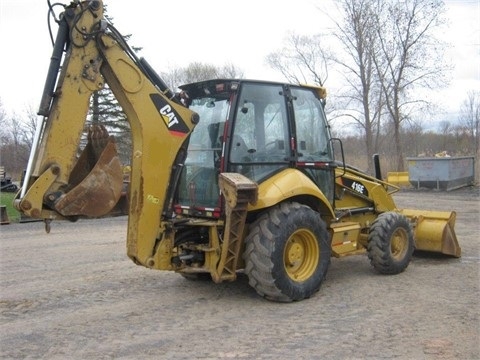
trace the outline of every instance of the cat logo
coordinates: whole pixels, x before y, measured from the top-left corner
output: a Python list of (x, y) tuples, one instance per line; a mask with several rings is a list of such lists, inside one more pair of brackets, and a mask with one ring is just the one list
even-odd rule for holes
[(165, 99), (164, 100), (160, 94), (150, 94), (150, 97), (157, 110), (161, 116), (168, 130), (174, 135), (179, 136), (183, 136), (189, 132), (189, 129), (178, 114), (169, 103), (167, 103)]
[(159, 110), (160, 112), (160, 114), (164, 115), (163, 117), (166, 121), (165, 116), (168, 118), (167, 125), (168, 128), (170, 128), (174, 125), (179, 123), (179, 122), (176, 116), (173, 111), (173, 110), (169, 104), (167, 104)]

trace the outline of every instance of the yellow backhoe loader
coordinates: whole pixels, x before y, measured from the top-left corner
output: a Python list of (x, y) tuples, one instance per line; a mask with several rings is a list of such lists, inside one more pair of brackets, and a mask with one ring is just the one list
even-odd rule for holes
[[(39, 111), (40, 118), (23, 185), (15, 200), (15, 207), (27, 216), (45, 220), (47, 227), (55, 219), (75, 220), (82, 217), (99, 217), (109, 213), (118, 201), (122, 191), (123, 174), (114, 139), (103, 125), (93, 125), (88, 131), (88, 143), (78, 155), (92, 93), (108, 84), (128, 118), (133, 143), (128, 200), (127, 254), (136, 264), (155, 269), (174, 271), (189, 279), (211, 278), (216, 283), (235, 280), (239, 271), (247, 274), (250, 284), (261, 296), (274, 301), (286, 302), (306, 299), (318, 291), (327, 273), (331, 257), (367, 253), (373, 267), (383, 274), (398, 274), (408, 266), (415, 248), (460, 257), (460, 249), (454, 231), (455, 213), (397, 209), (391, 195), (399, 189), (381, 180), (380, 172), (373, 176), (346, 165), (341, 150), (341, 141), (331, 137), (324, 111), (326, 91), (323, 87), (297, 85), (240, 79), (216, 79), (184, 85), (179, 93), (172, 92), (144, 59), (138, 59), (120, 34), (104, 17), (102, 0), (69, 3), (58, 20), (59, 26)], [(339, 159), (335, 159), (334, 152), (340, 153)]]

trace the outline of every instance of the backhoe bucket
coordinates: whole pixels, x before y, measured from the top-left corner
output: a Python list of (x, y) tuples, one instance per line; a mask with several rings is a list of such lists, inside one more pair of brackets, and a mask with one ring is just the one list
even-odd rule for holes
[(461, 250), (454, 229), (456, 217), (456, 212), (450, 212), (428, 211), (405, 209), (400, 211), (414, 223), (414, 233), (416, 250), (431, 252), (436, 252), (457, 257), (461, 257)]
[(123, 174), (115, 143), (113, 136), (109, 136), (107, 130), (102, 126), (94, 126), (89, 131), (88, 138), (88, 142), (72, 172), (69, 179), (69, 187), (72, 189), (59, 197), (54, 203), (54, 209), (64, 216), (70, 216), (81, 215), (89, 217), (97, 217), (105, 215), (112, 210), (120, 198), (123, 184)]

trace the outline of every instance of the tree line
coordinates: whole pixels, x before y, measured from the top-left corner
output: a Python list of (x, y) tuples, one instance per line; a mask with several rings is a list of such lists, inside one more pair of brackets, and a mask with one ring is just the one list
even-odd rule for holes
[[(329, 32), (309, 35), (291, 33), (286, 36), (283, 47), (269, 54), (266, 59), (268, 65), (291, 83), (309, 83), (329, 87), (329, 79), (333, 78), (342, 83), (342, 87), (328, 98), (326, 110), (335, 136), (343, 139), (347, 163), (373, 172), (372, 155), (376, 153), (383, 155), (389, 171), (404, 171), (406, 157), (431, 156), (443, 151), (453, 156), (479, 154), (480, 91), (467, 92), (461, 108), (459, 121), (443, 121), (435, 131), (425, 129), (425, 123), (418, 119), (428, 118), (433, 105), (424, 95), (426, 90), (438, 89), (446, 84), (451, 66), (443, 60), (445, 44), (435, 36), (437, 30), (445, 25), (443, 1), (409, 0), (400, 2), (392, 0), (336, 0), (339, 15), (323, 14), (333, 25)], [(36, 114), (28, 108), (25, 116), (7, 116), (0, 100), (0, 137), (1, 163), (10, 173), (18, 174), (25, 168), (35, 128)], [(88, 121), (104, 123), (119, 140), (120, 153), (124, 162), (128, 164), (130, 143), (128, 121), (107, 87), (94, 95)], [(222, 66), (193, 62), (187, 66), (174, 68), (160, 74), (171, 90), (182, 84), (212, 78), (243, 78), (245, 73), (233, 63)], [(345, 132), (346, 122), (350, 131)]]
[[(433, 157), (437, 154), (444, 152), (450, 156), (476, 156), (478, 152), (478, 127), (480, 116), (480, 93), (470, 92), (464, 102), (461, 109), (461, 121), (455, 123), (446, 121), (440, 123), (437, 130), (425, 130), (425, 124), (419, 123), (410, 123), (402, 127), (401, 134), (402, 146), (404, 150), (404, 158), (428, 156)], [(25, 118), (14, 115), (8, 117), (0, 101), (0, 161), (8, 173), (18, 179), (26, 167), (35, 129), (36, 119), (36, 114), (31, 108), (27, 109)], [(345, 159), (348, 164), (371, 172), (368, 168), (371, 157), (365, 146), (366, 139), (361, 130), (355, 133), (345, 133), (344, 126), (336, 124), (334, 120), (331, 126), (333, 136), (342, 139), (345, 153)], [(131, 140), (128, 135), (130, 130), (123, 113), (104, 121), (101, 117), (107, 117), (120, 109), (101, 103), (103, 99), (109, 99), (110, 93), (108, 97), (100, 97), (99, 106), (98, 121), (108, 125), (111, 133), (116, 137), (119, 150), (123, 163), (128, 164), (129, 162)], [(386, 176), (386, 171), (398, 171), (395, 164), (396, 160), (396, 151), (391, 145), (393, 141), (391, 129), (387, 127), (380, 130), (376, 137), (376, 152), (381, 155), (382, 165)], [(101, 106), (106, 106), (107, 110), (103, 111)]]

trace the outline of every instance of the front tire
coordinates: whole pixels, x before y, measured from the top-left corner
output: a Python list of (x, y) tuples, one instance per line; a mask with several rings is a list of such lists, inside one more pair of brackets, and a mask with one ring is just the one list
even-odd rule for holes
[(263, 214), (251, 227), (250, 233), (246, 238), (246, 249), (244, 254), (245, 264), (245, 272), (248, 276), (250, 285), (262, 296), (269, 300), (281, 302), (287, 302), (296, 301), (308, 298), (318, 291), (326, 275), (330, 261), (331, 251), (331, 240), (324, 221), (320, 218), (319, 214), (308, 207), (297, 203), (282, 203)]
[(378, 271), (383, 274), (397, 274), (403, 272), (410, 263), (414, 249), (414, 244), (413, 231), (409, 221), (404, 215), (396, 212), (387, 212), (379, 215), (372, 225), (369, 233), (367, 251), (372, 266)]

